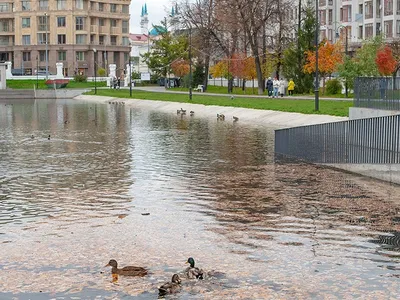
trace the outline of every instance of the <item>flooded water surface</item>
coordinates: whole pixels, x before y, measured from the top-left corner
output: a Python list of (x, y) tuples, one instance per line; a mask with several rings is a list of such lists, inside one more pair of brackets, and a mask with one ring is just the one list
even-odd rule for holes
[[(400, 188), (394, 185), (314, 165), (274, 162), (273, 143), (273, 127), (253, 126), (207, 118), (201, 118), (133, 108), (128, 105), (54, 100), (16, 103), (0, 102), (0, 299), (157, 299), (159, 285), (170, 280), (174, 273), (182, 274), (188, 257), (194, 257), (197, 265), (206, 271), (218, 271), (217, 275), (201, 280), (183, 279), (181, 292), (167, 299), (340, 299), (398, 299), (400, 292)], [(150, 274), (143, 277), (111, 276), (111, 268), (104, 267), (110, 259), (116, 259), (120, 266), (134, 265), (147, 268)]]

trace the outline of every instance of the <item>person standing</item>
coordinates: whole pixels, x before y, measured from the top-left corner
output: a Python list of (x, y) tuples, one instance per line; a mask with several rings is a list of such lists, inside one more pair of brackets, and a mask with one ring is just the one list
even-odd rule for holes
[(278, 92), (280, 84), (280, 81), (276, 78), (278, 77), (275, 77), (273, 83), (273, 98), (277, 98), (278, 96)]
[(281, 97), (283, 97), (285, 93), (285, 89), (286, 83), (284, 79), (281, 79), (279, 82), (279, 92)]
[(290, 79), (289, 83), (288, 84), (288, 92), (289, 96), (293, 96), (294, 88), (295, 88), (295, 84), (293, 80), (294, 79)]
[(273, 82), (271, 78), (272, 77), (269, 77), (266, 83), (266, 86), (269, 98), (270, 97), (272, 97), (273, 91)]

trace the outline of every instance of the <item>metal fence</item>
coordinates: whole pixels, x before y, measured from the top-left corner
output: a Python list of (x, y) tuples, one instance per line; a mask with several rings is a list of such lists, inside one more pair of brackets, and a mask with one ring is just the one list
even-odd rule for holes
[(371, 108), (377, 109), (392, 110), (396, 110), (400, 111), (400, 77), (359, 77), (355, 79), (354, 86), (354, 107)]
[(275, 153), (277, 158), (293, 158), (315, 163), (338, 163), (359, 164), (400, 164), (400, 115), (353, 120), (298, 127), (276, 130), (275, 133)]

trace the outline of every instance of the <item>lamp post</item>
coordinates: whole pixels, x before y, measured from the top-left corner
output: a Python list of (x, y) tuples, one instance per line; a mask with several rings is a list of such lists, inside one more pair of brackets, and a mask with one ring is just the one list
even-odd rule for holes
[(38, 79), (39, 63), (38, 54), (36, 57), (36, 64), (37, 62), (36, 67), (36, 89), (38, 89), (38, 81), (39, 83)]
[(93, 49), (94, 55), (94, 74), (95, 90), (95, 94), (97, 94), (97, 51), (94, 47)]
[(316, 0), (316, 26), (315, 39), (316, 53), (315, 72), (315, 111), (319, 111), (319, 81), (318, 74), (319, 76), (318, 65), (318, 59), (319, 33), (319, 5), (319, 0)]
[(130, 97), (132, 97), (132, 77), (131, 70), (132, 72), (131, 63), (131, 56), (129, 52), (129, 70), (128, 75), (129, 73), (130, 90)]
[(45, 41), (45, 52), (46, 68), (46, 81), (48, 78), (48, 27), (47, 12), (44, 13), (45, 19), (45, 30), (46, 34)]
[(189, 99), (192, 100), (192, 52), (191, 54), (192, 42), (191, 31), (192, 29), (190, 25), (189, 28)]
[[(344, 26), (342, 25), (338, 27), (336, 33), (336, 38), (339, 38), (339, 29), (344, 28), (345, 30), (345, 55), (347, 59), (348, 53), (348, 33), (347, 26)], [(346, 78), (345, 83), (345, 93), (346, 99), (348, 96), (348, 83)]]

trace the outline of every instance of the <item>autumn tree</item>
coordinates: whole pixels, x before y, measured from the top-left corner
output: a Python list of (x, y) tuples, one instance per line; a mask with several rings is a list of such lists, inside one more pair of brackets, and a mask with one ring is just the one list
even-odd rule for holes
[(176, 59), (171, 65), (172, 72), (178, 77), (182, 77), (188, 74), (189, 74), (190, 68), (189, 64), (186, 60), (182, 59)]
[[(332, 44), (329, 42), (324, 42), (319, 45), (318, 50), (318, 71), (323, 79), (323, 91), (325, 88), (325, 82), (326, 76), (332, 73), (337, 70), (338, 64), (342, 64), (343, 60), (342, 45), (339, 43)], [(309, 50), (306, 54), (307, 58), (307, 62), (304, 68), (304, 72), (308, 74), (315, 73), (316, 69), (316, 51)]]
[(380, 74), (386, 76), (391, 75), (395, 72), (397, 65), (397, 63), (393, 56), (391, 47), (387, 45), (378, 50), (375, 60)]

